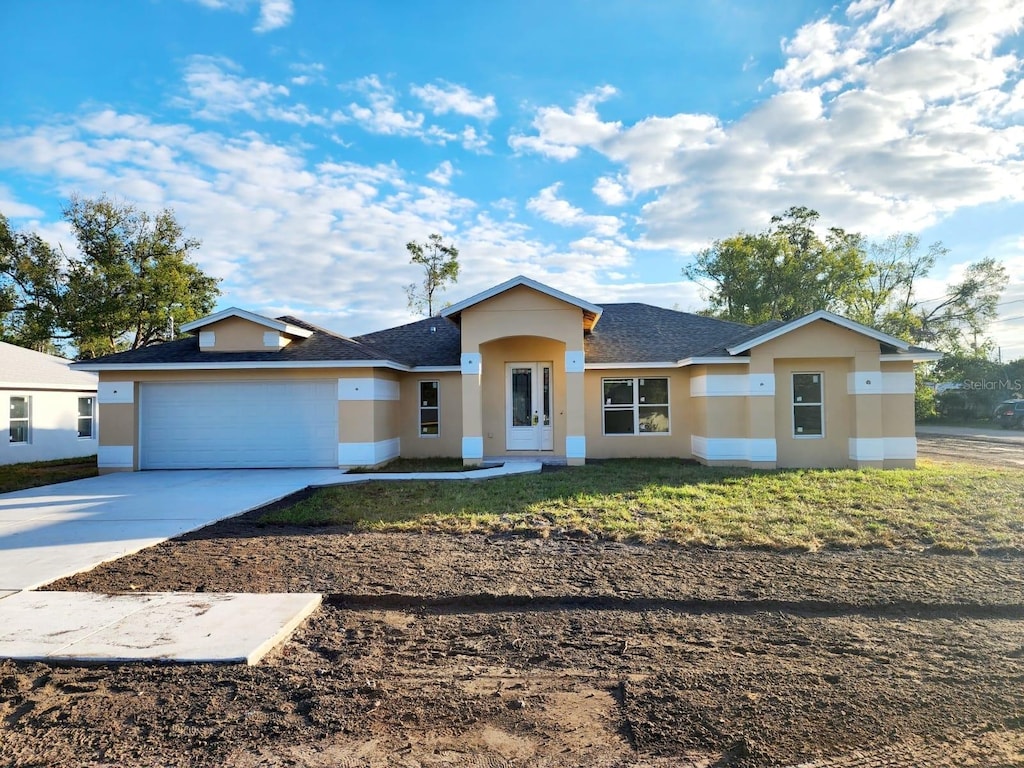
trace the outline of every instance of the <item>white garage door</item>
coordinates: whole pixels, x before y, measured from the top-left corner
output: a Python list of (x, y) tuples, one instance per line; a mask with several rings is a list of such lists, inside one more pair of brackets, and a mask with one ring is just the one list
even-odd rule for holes
[(143, 383), (140, 389), (140, 464), (143, 469), (262, 467), (337, 467), (338, 413), (337, 379), (281, 382), (181, 383)]

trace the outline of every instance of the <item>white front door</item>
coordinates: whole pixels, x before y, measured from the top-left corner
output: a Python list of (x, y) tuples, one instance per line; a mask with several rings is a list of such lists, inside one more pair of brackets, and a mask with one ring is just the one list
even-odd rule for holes
[(519, 450), (551, 450), (553, 445), (552, 428), (552, 363), (508, 363), (506, 375), (507, 426), (506, 433), (506, 449), (510, 451)]

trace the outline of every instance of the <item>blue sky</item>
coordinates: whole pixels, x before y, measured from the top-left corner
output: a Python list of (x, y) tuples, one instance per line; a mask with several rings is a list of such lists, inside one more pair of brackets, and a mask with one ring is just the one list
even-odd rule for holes
[(403, 244), (439, 231), (461, 249), (462, 278), (444, 297), (454, 302), (518, 273), (593, 301), (641, 301), (693, 311), (705, 305), (701, 288), (682, 279), (681, 268), (714, 239), (765, 227), (771, 215), (800, 204), (820, 210), (823, 222), (878, 239), (901, 230), (952, 249), (918, 293), (932, 299), (971, 262), (990, 255), (1001, 259), (1013, 274), (992, 332), (1007, 359), (1024, 357), (1024, 0), (861, 0), (851, 3), (632, 0), (315, 2), (311, 0), (40, 0), (0, 4), (0, 23), (8, 32), (0, 57), (0, 209), (17, 227), (37, 231), (70, 251), (74, 243), (59, 213), (69, 194), (109, 194), (153, 211), (171, 206), (190, 234), (204, 241), (196, 260), (222, 282), (221, 306), (294, 314), (352, 335), (409, 321), (403, 287), (418, 278)]

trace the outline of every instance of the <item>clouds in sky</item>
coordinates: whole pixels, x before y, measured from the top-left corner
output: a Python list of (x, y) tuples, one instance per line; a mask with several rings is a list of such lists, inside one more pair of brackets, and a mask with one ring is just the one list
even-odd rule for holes
[[(1024, 24), (1023, 0), (857, 0), (844, 11), (810, 21), (779, 42), (783, 62), (766, 80), (754, 106), (732, 120), (697, 111), (626, 116), (617, 107), (627, 96), (625, 83), (588, 82), (575, 92), (528, 105), (440, 76), (404, 80), (382, 68), (340, 82), (322, 62), (282, 62), (278, 76), (248, 72), (234, 57), (195, 54), (182, 60), (181, 79), (165, 96), (179, 118), (158, 118), (110, 105), (0, 132), (0, 169), (49, 182), (56, 193), (117, 194), (149, 207), (172, 206), (191, 234), (203, 238), (202, 266), (224, 280), (230, 303), (268, 311), (293, 312), (352, 334), (408, 320), (400, 287), (415, 279), (403, 243), (436, 231), (457, 242), (463, 264), (459, 298), (521, 272), (592, 300), (641, 300), (693, 309), (701, 305), (698, 287), (678, 279), (684, 258), (716, 238), (764, 227), (770, 216), (796, 204), (813, 205), (827, 221), (877, 238), (894, 231), (919, 231), (971, 205), (1024, 202), (1024, 89), (1021, 54), (1005, 44)], [(255, 15), (253, 30), (264, 34), (291, 25), (295, 11), (290, 0), (192, 0), (212, 9)], [(10, 187), (0, 187), (0, 209), (37, 230), (59, 231)], [(1000, 256), (1017, 269), (1006, 300), (1024, 297), (1024, 237), (1002, 242)], [(369, 141), (394, 143), (377, 160), (344, 151)], [(495, 187), (504, 175), (533, 184), (520, 198)], [(486, 184), (476, 163), (489, 163)], [(407, 158), (423, 151), (422, 168)], [(318, 89), (331, 97), (317, 101), (310, 95)]]
[(291, 22), (294, 13), (293, 0), (194, 0), (192, 1), (214, 10), (227, 10), (235, 12), (247, 12), (252, 5), (258, 6), (258, 17), (253, 29), (256, 33), (264, 33), (285, 27)]

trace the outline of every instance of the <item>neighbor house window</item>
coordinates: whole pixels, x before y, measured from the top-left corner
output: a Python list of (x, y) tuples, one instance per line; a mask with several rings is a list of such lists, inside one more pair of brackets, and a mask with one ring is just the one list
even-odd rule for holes
[(25, 396), (10, 396), (9, 442), (14, 444), (30, 442), (30, 398)]
[(669, 387), (667, 378), (619, 378), (602, 380), (604, 435), (667, 434), (670, 428), (669, 409)]
[(95, 398), (91, 397), (78, 397), (78, 409), (77, 426), (79, 438), (93, 438), (95, 433), (94, 426), (94, 412)]
[(793, 411), (794, 437), (823, 437), (824, 414), (823, 403), (823, 373), (794, 373), (792, 377), (793, 385)]
[(419, 412), (420, 436), (439, 436), (439, 381), (420, 381), (419, 386)]

